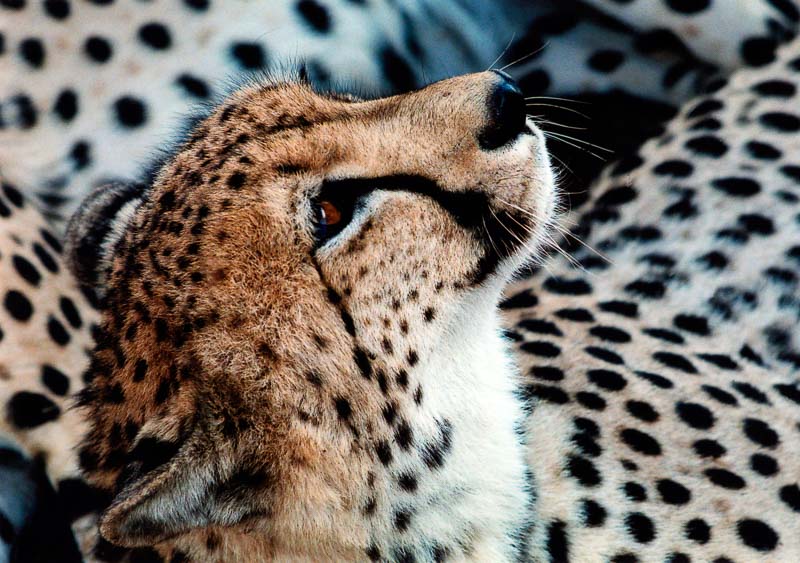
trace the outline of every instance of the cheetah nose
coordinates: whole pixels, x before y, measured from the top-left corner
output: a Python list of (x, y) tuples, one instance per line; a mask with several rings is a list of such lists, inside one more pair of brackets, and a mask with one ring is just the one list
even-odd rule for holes
[(488, 95), (487, 102), (487, 123), (478, 136), (479, 145), (485, 150), (494, 150), (517, 138), (526, 128), (526, 102), (521, 90), (513, 79), (507, 73), (495, 70), (491, 72), (499, 78)]

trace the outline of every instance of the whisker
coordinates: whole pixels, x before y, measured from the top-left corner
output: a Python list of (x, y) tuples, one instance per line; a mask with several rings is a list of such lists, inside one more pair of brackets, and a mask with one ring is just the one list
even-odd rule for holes
[(525, 107), (549, 107), (568, 112), (576, 114), (586, 119), (592, 120), (589, 116), (583, 113), (572, 108), (569, 108), (553, 104), (541, 103), (527, 103)]
[[(573, 147), (579, 150), (587, 153), (593, 156), (602, 162), (606, 162), (606, 159), (598, 155), (593, 152), (578, 145), (574, 143), (556, 136), (552, 136), (551, 138)], [(544, 134), (548, 137), (548, 132)]]
[(574, 103), (587, 105), (591, 105), (591, 102), (581, 100), (577, 100), (568, 98), (548, 96), (531, 96), (529, 97), (525, 97), (526, 101), (531, 100), (537, 100), (541, 99), (546, 100), (552, 100), (569, 102)]
[(611, 154), (614, 154), (614, 151), (596, 144), (562, 133), (554, 132), (551, 131), (546, 133), (555, 135), (569, 139), (576, 142), (584, 144)]
[[(537, 115), (538, 119), (537, 123), (542, 124), (550, 125), (561, 128), (568, 129), (585, 131), (589, 129), (585, 127), (571, 126), (555, 122), (542, 118), (542, 116), (538, 116)], [(529, 115), (529, 117), (536, 119), (533, 115)]]
[(491, 63), (487, 69), (488, 72), (493, 69), (494, 65), (498, 63), (508, 50), (512, 44), (514, 40), (516, 35), (516, 30), (512, 34), (511, 38), (505, 47), (495, 60)]
[(517, 64), (537, 54), (543, 50), (549, 45), (549, 41), (540, 47), (532, 52), (509, 63), (498, 70), (504, 71), (512, 66)]

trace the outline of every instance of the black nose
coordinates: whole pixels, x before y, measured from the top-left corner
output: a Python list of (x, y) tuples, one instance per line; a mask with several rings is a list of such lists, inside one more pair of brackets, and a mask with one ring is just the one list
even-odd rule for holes
[(526, 128), (526, 105), (524, 96), (514, 80), (505, 72), (494, 70), (499, 79), (487, 97), (487, 122), (484, 128), (478, 135), (479, 145), (486, 150), (493, 150), (506, 144), (521, 134)]

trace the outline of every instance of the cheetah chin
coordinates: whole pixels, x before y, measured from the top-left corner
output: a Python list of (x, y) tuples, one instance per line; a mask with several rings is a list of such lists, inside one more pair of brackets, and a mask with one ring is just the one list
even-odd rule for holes
[(99, 530), (105, 542), (128, 548), (153, 548), (165, 557), (204, 560), (443, 560), (512, 561), (525, 552), (535, 509), (524, 455), (523, 404), (517, 392), (517, 374), (501, 332), (496, 307), (503, 286), (539, 246), (554, 219), (554, 181), (542, 134), (526, 117), (524, 97), (510, 78), (498, 71), (453, 78), (404, 95), (369, 101), (317, 93), (304, 83), (261, 84), (236, 93), (206, 118), (163, 166), (151, 186), (111, 185), (93, 192), (70, 223), (68, 253), (74, 273), (104, 297), (104, 317), (81, 402), (91, 427), (81, 445), (80, 460), (89, 480), (113, 499), (100, 518)]

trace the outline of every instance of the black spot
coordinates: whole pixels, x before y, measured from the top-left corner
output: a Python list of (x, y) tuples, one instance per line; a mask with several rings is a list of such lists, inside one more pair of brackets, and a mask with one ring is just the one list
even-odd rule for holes
[(727, 489), (736, 490), (744, 488), (746, 484), (744, 480), (734, 473), (725, 469), (717, 468), (709, 468), (703, 472), (709, 480), (716, 485)]
[(700, 544), (705, 544), (710, 540), (711, 534), (710, 535), (711, 530), (708, 524), (703, 519), (693, 519), (686, 523), (685, 528), (684, 527), (686, 538)]
[(530, 384), (523, 387), (523, 392), (526, 399), (538, 398), (538, 399), (557, 404), (566, 404), (570, 401), (568, 394), (560, 388), (554, 386), (535, 384)]
[(766, 80), (756, 84), (752, 87), (754, 91), (763, 96), (783, 98), (790, 98), (794, 96), (796, 92), (796, 86), (790, 82), (782, 80)]
[(750, 466), (752, 470), (761, 475), (767, 477), (773, 476), (779, 472), (778, 462), (771, 456), (763, 454), (753, 454), (750, 459)]
[(210, 4), (210, 0), (184, 0), (184, 3), (191, 9), (199, 12), (207, 10)]
[(232, 174), (228, 177), (226, 182), (228, 187), (235, 189), (240, 189), (245, 183), (247, 179), (247, 175), (241, 172), (237, 171)]
[(517, 324), (518, 327), (534, 333), (558, 336), (563, 336), (563, 334), (559, 328), (553, 322), (539, 319), (526, 319)]
[(632, 482), (627, 482), (623, 485), (622, 490), (623, 492), (628, 499), (637, 502), (642, 502), (647, 500), (647, 494), (646, 490), (643, 486), (638, 483)]
[(763, 392), (747, 382), (736, 381), (731, 383), (732, 387), (745, 397), (760, 404), (770, 404), (768, 397)]
[(623, 442), (636, 452), (646, 455), (653, 456), (660, 455), (662, 452), (660, 444), (650, 435), (635, 429), (628, 428), (621, 431), (620, 436)]
[(693, 173), (694, 169), (693, 165), (683, 160), (669, 160), (661, 163), (654, 168), (653, 171), (656, 175), (663, 176), (669, 176), (677, 178), (684, 178), (689, 176)]
[(582, 486), (589, 487), (593, 487), (599, 485), (602, 481), (600, 473), (592, 462), (588, 459), (584, 457), (576, 455), (570, 455), (567, 462), (567, 469), (571, 476), (577, 480)]
[(407, 421), (403, 420), (398, 424), (394, 437), (397, 443), (404, 451), (408, 451), (413, 444), (414, 441), (413, 436), (413, 432)]
[(327, 8), (316, 0), (300, 0), (297, 4), (297, 10), (309, 26), (314, 30), (320, 33), (326, 33), (330, 31), (331, 25), (331, 19)]
[(704, 458), (713, 458), (715, 459), (722, 456), (726, 453), (726, 449), (716, 441), (711, 439), (703, 439), (693, 442), (693, 448), (697, 455)]
[(63, 372), (56, 368), (46, 364), (42, 368), (42, 375), (41, 373), (42, 382), (50, 391), (59, 396), (64, 396), (68, 393), (69, 387), (69, 379)]
[(684, 338), (679, 334), (671, 330), (654, 328), (647, 328), (642, 330), (642, 332), (654, 338), (672, 343), (680, 344), (684, 343)]
[(738, 402), (735, 396), (726, 391), (714, 386), (705, 384), (701, 386), (701, 389), (707, 393), (712, 398), (723, 404), (737, 406)]
[(93, 61), (101, 64), (107, 62), (112, 57), (113, 51), (111, 44), (107, 39), (99, 36), (91, 36), (84, 42), (84, 51), (87, 57)]
[(260, 44), (247, 42), (234, 42), (230, 48), (230, 53), (237, 63), (245, 70), (252, 70), (261, 68), (265, 66), (267, 62), (265, 52), (263, 48)]
[(38, 38), (26, 38), (20, 42), (19, 46), (20, 56), (31, 66), (35, 68), (40, 68), (43, 66), (45, 58), (45, 49), (43, 43)]
[(688, 314), (679, 314), (674, 317), (673, 322), (676, 327), (682, 330), (706, 337), (711, 332), (706, 318), (701, 316)]
[(774, 387), (781, 395), (795, 403), (800, 404), (800, 389), (797, 385), (783, 384), (775, 384)]
[(600, 369), (592, 369), (587, 372), (588, 379), (597, 386), (610, 391), (619, 391), (625, 388), (627, 381), (623, 376), (616, 372), (610, 370)]
[(564, 308), (566, 309), (561, 309), (555, 312), (555, 315), (560, 318), (574, 322), (593, 322), (594, 320), (592, 313), (585, 309), (579, 308)]
[(524, 290), (503, 300), (499, 306), (501, 309), (505, 309), (528, 308), (536, 306), (538, 303), (538, 298), (529, 291), (531, 290)]
[(775, 58), (775, 51), (778, 44), (772, 39), (764, 37), (751, 37), (741, 42), (741, 55), (746, 64), (750, 66), (757, 67), (763, 66), (772, 62)]
[(706, 430), (711, 428), (714, 425), (715, 419), (711, 411), (706, 407), (697, 403), (683, 402), (678, 402), (675, 408), (676, 412), (683, 422), (694, 428)]
[(389, 465), (393, 461), (393, 456), (390, 445), (384, 439), (376, 444), (375, 449), (377, 455), (382, 464), (385, 466)]
[(753, 213), (754, 214), (743, 214), (739, 216), (738, 221), (747, 231), (747, 232), (764, 236), (768, 236), (775, 233), (775, 229), (774, 224), (771, 219), (762, 215)]
[(78, 100), (77, 95), (72, 89), (64, 89), (57, 97), (52, 110), (64, 121), (70, 121), (74, 118), (78, 111)]
[(143, 380), (147, 372), (148, 364), (145, 359), (138, 359), (135, 365), (133, 377), (133, 382), (139, 382)]
[(654, 422), (658, 420), (660, 414), (648, 403), (643, 401), (633, 400), (626, 401), (626, 408), (631, 415), (646, 422)]
[(791, 509), (796, 512), (800, 512), (800, 487), (796, 484), (783, 486), (780, 490), (779, 495), (780, 499)]
[(171, 44), (171, 37), (168, 28), (159, 22), (150, 22), (141, 26), (138, 31), (139, 40), (153, 49), (160, 50), (168, 49)]
[(352, 412), (350, 403), (347, 399), (342, 397), (337, 397), (334, 402), (337, 413), (339, 417), (343, 420), (348, 420), (350, 417)]
[(715, 136), (705, 135), (688, 140), (685, 145), (687, 149), (699, 154), (718, 158), (724, 155), (728, 150), (728, 145)]
[(544, 288), (553, 293), (565, 295), (583, 295), (590, 294), (592, 290), (591, 286), (585, 280), (579, 279), (575, 279), (571, 280), (566, 278), (558, 277), (548, 277), (544, 283)]
[(778, 543), (779, 539), (778, 535), (773, 528), (761, 520), (751, 519), (741, 519), (737, 524), (737, 533), (744, 544), (758, 551), (765, 552), (774, 550)]
[(410, 524), (412, 515), (411, 511), (406, 509), (402, 509), (394, 513), (394, 526), (399, 532), (403, 532), (407, 530)]
[(634, 200), (637, 196), (637, 192), (633, 187), (624, 185), (611, 188), (601, 195), (596, 202), (596, 207), (613, 207), (622, 205)]
[(654, 539), (656, 534), (654, 525), (651, 519), (645, 515), (637, 512), (628, 514), (625, 519), (625, 525), (628, 532), (638, 543), (648, 543)]
[(782, 152), (771, 145), (766, 143), (755, 141), (750, 141), (745, 146), (745, 148), (750, 155), (754, 158), (764, 160), (776, 160), (781, 158)]
[(122, 126), (131, 128), (140, 126), (144, 124), (147, 118), (147, 112), (145, 104), (140, 100), (131, 96), (123, 96), (115, 101), (113, 106), (116, 117), (118, 121)]
[(551, 366), (534, 366), (530, 368), (530, 374), (535, 377), (548, 381), (560, 381), (564, 379), (564, 372), (559, 368)]
[(724, 192), (728, 195), (736, 197), (750, 197), (758, 194), (761, 190), (761, 185), (749, 178), (737, 177), (728, 177), (712, 180), (712, 186), (717, 189)]
[(743, 424), (743, 429), (746, 436), (753, 442), (761, 446), (769, 448), (775, 448), (781, 440), (776, 431), (771, 428), (767, 423), (757, 419), (749, 418), (745, 418)]
[(760, 116), (759, 120), (761, 124), (767, 128), (784, 133), (794, 133), (800, 130), (800, 118), (792, 114), (781, 112), (769, 112)]
[(189, 73), (183, 73), (176, 78), (176, 83), (181, 87), (189, 94), (195, 97), (203, 99), (210, 97), (210, 90), (205, 81)]
[(682, 356), (674, 353), (661, 351), (663, 352), (657, 352), (653, 354), (653, 358), (662, 364), (668, 367), (691, 374), (696, 374), (699, 372), (696, 368), (689, 360)]
[(626, 332), (618, 328), (609, 326), (595, 326), (589, 331), (592, 335), (606, 341), (616, 343), (628, 343), (631, 339), (630, 335)]
[(607, 516), (607, 512), (604, 507), (595, 501), (590, 499), (587, 499), (582, 501), (582, 516), (584, 525), (588, 527), (599, 527), (604, 524)]
[(691, 499), (691, 492), (684, 486), (670, 479), (663, 479), (656, 482), (656, 487), (662, 499), (666, 504), (677, 505), (687, 504)]
[(624, 288), (625, 291), (648, 299), (659, 299), (663, 297), (666, 291), (666, 287), (663, 282), (659, 281), (637, 280), (627, 284)]
[(33, 313), (33, 306), (27, 297), (22, 293), (16, 290), (9, 290), (6, 294), (4, 301), (4, 305), (6, 309), (13, 318), (19, 321), (25, 321), (29, 320)]
[(370, 379), (372, 375), (372, 367), (371, 363), (367, 354), (364, 350), (360, 348), (356, 348), (354, 352), (354, 359), (363, 377), (367, 379)]
[(642, 371), (639, 370), (634, 372), (637, 376), (641, 378), (655, 386), (662, 389), (668, 389), (673, 387), (674, 385), (670, 380), (660, 375), (654, 373)]
[(692, 119), (709, 115), (722, 109), (724, 105), (721, 101), (713, 98), (709, 98), (700, 102), (689, 111), (686, 115), (686, 119)]
[(730, 356), (719, 354), (698, 354), (697, 356), (701, 359), (716, 366), (721, 369), (732, 371), (739, 369), (739, 364), (734, 361)]
[(33, 286), (37, 286), (41, 279), (41, 275), (34, 265), (24, 257), (15, 254), (12, 258), (12, 263), (16, 271), (22, 278)]
[(552, 563), (569, 561), (569, 545), (566, 530), (566, 525), (563, 521), (555, 520), (548, 525), (546, 548)]
[(638, 305), (632, 302), (620, 301), (609, 301), (598, 303), (598, 306), (601, 310), (619, 315), (630, 318), (638, 318)]
[(418, 486), (417, 478), (413, 474), (409, 473), (404, 473), (398, 477), (398, 483), (401, 488), (405, 491), (409, 492), (413, 492), (417, 490)]
[(588, 409), (599, 411), (606, 409), (606, 402), (603, 398), (596, 394), (590, 392), (582, 391), (575, 394), (575, 399), (583, 406)]
[(554, 344), (544, 341), (535, 341), (531, 342), (526, 342), (520, 346), (520, 349), (525, 352), (537, 356), (549, 358), (557, 357), (560, 353), (560, 348)]
[(621, 51), (614, 49), (602, 49), (593, 53), (588, 60), (587, 63), (590, 68), (601, 73), (610, 73), (616, 70), (624, 61), (624, 55)]
[(623, 365), (624, 362), (623, 358), (614, 352), (605, 348), (590, 346), (583, 349), (586, 353), (596, 358), (615, 365)]
[(444, 466), (446, 456), (450, 451), (452, 447), (452, 424), (446, 420), (442, 422), (436, 421), (439, 428), (439, 437), (434, 441), (425, 445), (422, 452), (422, 458), (425, 464), (431, 469), (438, 469)]
[(28, 429), (33, 428), (54, 420), (58, 418), (60, 414), (60, 408), (52, 401), (42, 394), (25, 391), (21, 391), (14, 394), (8, 402), (7, 407), (7, 414), (10, 421), (13, 425), (20, 429)]
[(70, 5), (67, 0), (45, 0), (43, 4), (46, 13), (55, 20), (65, 20), (70, 14)]

